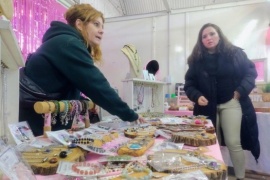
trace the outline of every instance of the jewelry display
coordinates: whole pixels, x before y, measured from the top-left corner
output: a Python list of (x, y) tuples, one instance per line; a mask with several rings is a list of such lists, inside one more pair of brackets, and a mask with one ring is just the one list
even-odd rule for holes
[(8, 126), (10, 130), (12, 136), (14, 140), (17, 145), (22, 144), (22, 143), (29, 144), (33, 143), (36, 139), (33, 134), (29, 125), (25, 120), (24, 122), (20, 122), (12, 124), (9, 124)]
[(121, 155), (119, 156), (108, 156), (106, 159), (109, 161), (130, 161), (132, 157), (127, 155)]
[(207, 155), (205, 155), (196, 151), (178, 150), (172, 150), (168, 151), (158, 151), (151, 155), (148, 155), (148, 165), (150, 166), (151, 170), (159, 172), (176, 173), (191, 173), (195, 172), (199, 170), (203, 172), (209, 179), (213, 179), (213, 177), (215, 177), (214, 179), (225, 179), (227, 172), (227, 168), (225, 164), (220, 162), (212, 157)]
[[(117, 152), (118, 155), (128, 155), (136, 157), (142, 156), (154, 143), (154, 138), (147, 136), (138, 136), (131, 140), (126, 144), (120, 147)], [(135, 146), (133, 145), (138, 144), (136, 145), (137, 147), (141, 146), (141, 148), (137, 149), (132, 149), (129, 147)]]
[(84, 162), (80, 162), (78, 163), (74, 163), (72, 166), (72, 170), (78, 174), (83, 175), (90, 176), (88, 175), (92, 176), (90, 175), (96, 175), (101, 172), (101, 165), (97, 164), (90, 163)]
[[(57, 120), (57, 116), (60, 110), (60, 105), (58, 101), (51, 101), (53, 102), (55, 106), (55, 110), (51, 115), (51, 122), (54, 126), (56, 124)], [(50, 110), (50, 105), (49, 108)]]
[(64, 120), (68, 119), (67, 118), (68, 113), (69, 109), (68, 101), (62, 101), (64, 104), (64, 111), (62, 112), (60, 112), (60, 120), (63, 126), (65, 124), (66, 126), (68, 122)]
[(125, 46), (121, 49), (122, 51), (127, 57), (128, 58), (131, 65), (133, 71), (136, 77), (139, 78), (142, 76), (142, 69), (141, 60), (138, 54), (137, 50), (134, 45), (129, 44), (127, 45), (123, 45)]
[[(144, 166), (140, 163), (136, 161), (134, 162), (132, 162), (127, 165), (126, 166), (122, 173), (122, 177), (127, 180), (150, 180), (152, 176), (152, 172), (149, 168)], [(136, 177), (135, 178), (135, 173), (139, 173), (137, 172), (142, 172), (147, 175)], [(133, 173), (130, 172), (135, 172)], [(138, 176), (137, 174), (136, 176)]]
[(137, 98), (138, 106), (142, 106), (143, 105), (144, 97), (144, 87), (142, 84), (141, 86), (136, 88), (138, 88), (137, 91), (138, 89), (137, 94)]
[(94, 142), (94, 139), (88, 138), (77, 138), (73, 140), (72, 139), (72, 143), (79, 144), (90, 144)]
[(151, 119), (160, 118), (158, 119), (162, 118), (169, 117), (174, 117), (174, 116), (167, 114), (159, 112), (145, 112), (143, 113), (139, 113), (140, 115), (146, 119)]
[(124, 135), (127, 137), (133, 138), (139, 136), (147, 136), (154, 137), (155, 131), (156, 131), (156, 127), (152, 126), (146, 126), (142, 127), (136, 127), (128, 128), (124, 130)]
[(50, 147), (42, 148), (33, 148), (29, 149), (29, 148), (21, 152), (21, 155), (22, 159), (30, 165), (34, 173), (34, 174), (49, 175), (55, 174), (57, 170), (59, 162), (64, 160), (64, 161), (68, 162), (81, 161), (85, 159), (85, 151), (80, 148), (74, 148), (71, 150), (69, 149), (65, 146), (48, 146)]
[(214, 134), (210, 134), (205, 132), (194, 132), (184, 131), (182, 132), (173, 132), (171, 137), (171, 141), (177, 143), (183, 143), (186, 145), (197, 147), (200, 146), (207, 146), (211, 145), (216, 144), (216, 137)]

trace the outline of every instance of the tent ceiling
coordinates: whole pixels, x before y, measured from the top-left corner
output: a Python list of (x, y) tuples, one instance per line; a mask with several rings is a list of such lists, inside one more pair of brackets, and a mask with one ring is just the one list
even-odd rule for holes
[(218, 7), (227, 6), (232, 6), (244, 4), (258, 3), (262, 2), (266, 2), (268, 0), (61, 0), (64, 1), (70, 1), (84, 3), (88, 3), (104, 13), (105, 18), (109, 18), (118, 17), (138, 15), (156, 13), (164, 12), (165, 13), (170, 13), (174, 11), (184, 11), (188, 9), (192, 10), (192, 8), (204, 8), (208, 6), (220, 6)]

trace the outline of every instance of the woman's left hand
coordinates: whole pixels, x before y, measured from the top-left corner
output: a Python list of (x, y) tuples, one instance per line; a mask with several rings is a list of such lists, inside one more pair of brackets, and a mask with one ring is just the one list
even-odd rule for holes
[(239, 100), (241, 95), (238, 93), (240, 92), (234, 91), (234, 97), (233, 98), (237, 100)]

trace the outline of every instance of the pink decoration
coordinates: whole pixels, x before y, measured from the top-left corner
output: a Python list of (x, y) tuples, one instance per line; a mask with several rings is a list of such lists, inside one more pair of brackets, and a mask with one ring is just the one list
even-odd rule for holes
[(266, 46), (270, 47), (270, 23), (266, 33)]
[(202, 124), (202, 121), (199, 119), (197, 119), (193, 122), (195, 122), (195, 124)]
[(26, 58), (29, 53), (35, 52), (40, 45), (42, 40), (43, 35), (50, 25), (50, 22), (56, 20), (60, 21), (65, 22), (64, 15), (66, 9), (61, 5), (54, 0), (14, 0), (14, 15), (11, 21), (20, 47), (24, 58)]

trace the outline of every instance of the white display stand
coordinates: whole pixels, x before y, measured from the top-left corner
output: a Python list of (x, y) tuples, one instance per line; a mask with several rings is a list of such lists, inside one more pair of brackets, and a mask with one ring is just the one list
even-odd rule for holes
[(178, 86), (177, 97), (178, 101), (177, 99), (177, 105), (180, 106), (184, 106), (192, 104), (192, 103), (185, 94), (185, 91), (183, 89), (184, 85), (180, 85), (182, 86)]
[(160, 81), (154, 81), (139, 79), (133, 78), (135, 79), (128, 79), (123, 81), (123, 88), (124, 92), (123, 99), (129, 106), (137, 112), (139, 113), (148, 112), (160, 112), (164, 113), (164, 87), (165, 83)]
[(1, 64), (3, 68), (1, 68), (0, 79), (0, 107), (1, 105), (0, 112), (0, 137), (7, 137), (9, 141), (12, 139), (11, 135), (8, 129), (7, 123), (14, 123), (18, 122), (19, 106), (19, 67), (23, 67), (24, 65), (23, 57), (11, 25), (10, 21), (6, 20), (0, 20), (0, 48)]

